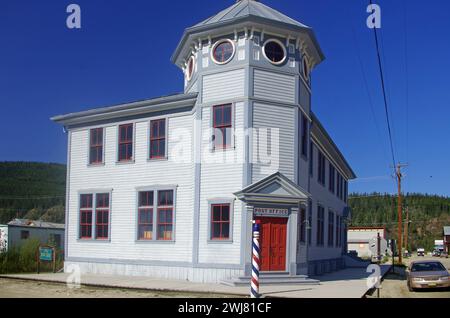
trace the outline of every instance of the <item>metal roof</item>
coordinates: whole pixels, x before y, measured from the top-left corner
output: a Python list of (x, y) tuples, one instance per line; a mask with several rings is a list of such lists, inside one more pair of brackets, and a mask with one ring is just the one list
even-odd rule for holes
[(444, 226), (444, 235), (450, 235), (450, 226)]
[(197, 100), (198, 93), (189, 93), (187, 94), (181, 93), (177, 94), (150, 99), (106, 107), (97, 108), (70, 114), (56, 116), (51, 118), (52, 121), (65, 125), (69, 125), (92, 122), (103, 119), (111, 119), (134, 115), (144, 114), (169, 109), (175, 109), (187, 106), (194, 106)]
[(239, 18), (243, 17), (252, 16), (259, 17), (271, 20), (293, 25), (304, 28), (309, 28), (309, 27), (283, 14), (276, 10), (265, 5), (258, 1), (254, 0), (240, 0), (230, 7), (207, 19), (195, 25), (193, 28), (214, 24), (215, 25)]
[(63, 224), (54, 223), (35, 220), (23, 219), (15, 219), (8, 223), (9, 226), (28, 227), (39, 228), (43, 228), (64, 229), (65, 225)]
[(318, 65), (325, 57), (311, 27), (305, 25), (285, 15), (274, 9), (267, 6), (256, 0), (239, 0), (233, 5), (215, 15), (193, 26), (186, 29), (176, 49), (171, 58), (172, 62), (180, 66), (180, 55), (186, 53), (185, 43), (193, 40), (192, 36), (204, 33), (214, 29), (222, 29), (226, 27), (235, 27), (241, 23), (245, 22), (258, 23), (291, 31), (295, 33), (302, 33), (307, 34), (311, 42), (311, 46), (317, 59)]

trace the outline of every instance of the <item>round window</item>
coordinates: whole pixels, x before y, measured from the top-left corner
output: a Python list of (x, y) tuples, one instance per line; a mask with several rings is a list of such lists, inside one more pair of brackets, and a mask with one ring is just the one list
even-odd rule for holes
[(186, 76), (188, 81), (191, 80), (194, 71), (195, 61), (194, 56), (193, 56), (189, 59), (186, 72)]
[(303, 73), (306, 80), (309, 80), (309, 69), (307, 60), (306, 55), (303, 60)]
[(273, 39), (267, 41), (264, 45), (263, 52), (264, 56), (273, 64), (277, 65), (281, 64), (285, 61), (286, 57), (286, 50), (284, 46), (280, 41)]
[(213, 48), (212, 53), (212, 57), (215, 63), (220, 64), (225, 64), (229, 62), (233, 57), (234, 56), (235, 48), (234, 43), (230, 40), (225, 40), (217, 41)]

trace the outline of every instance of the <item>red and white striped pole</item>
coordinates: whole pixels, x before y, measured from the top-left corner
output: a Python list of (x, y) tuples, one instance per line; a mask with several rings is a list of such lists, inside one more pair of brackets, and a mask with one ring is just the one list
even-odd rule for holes
[(252, 251), (253, 249), (252, 256), (252, 266), (251, 289), (251, 298), (260, 298), (259, 289), (259, 285), (260, 263), (260, 246), (259, 242), (260, 234), (260, 225), (259, 221), (254, 221), (253, 228), (253, 236)]

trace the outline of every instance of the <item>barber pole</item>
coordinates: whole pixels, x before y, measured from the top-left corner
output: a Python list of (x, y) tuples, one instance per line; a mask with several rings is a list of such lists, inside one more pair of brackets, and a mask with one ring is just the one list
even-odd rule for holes
[(260, 225), (258, 221), (254, 221), (253, 228), (253, 246), (252, 267), (251, 290), (251, 298), (260, 298), (259, 289), (259, 283), (260, 261), (260, 246), (259, 242), (260, 234)]

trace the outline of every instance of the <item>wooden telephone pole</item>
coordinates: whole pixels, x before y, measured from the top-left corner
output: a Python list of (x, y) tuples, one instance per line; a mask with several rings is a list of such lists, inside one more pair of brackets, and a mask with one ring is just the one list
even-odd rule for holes
[(408, 166), (403, 164), (398, 164), (396, 168), (396, 173), (398, 188), (398, 246), (399, 262), (401, 265), (402, 261), (402, 218), (403, 220), (402, 213), (402, 198), (401, 187), (401, 183), (403, 176), (401, 172), (401, 168)]
[(407, 250), (409, 251), (408, 247), (409, 231), (410, 220), (409, 219), (409, 210), (407, 206), (406, 208), (406, 216), (405, 229), (405, 233), (404, 240), (405, 240), (404, 244), (405, 250)]

